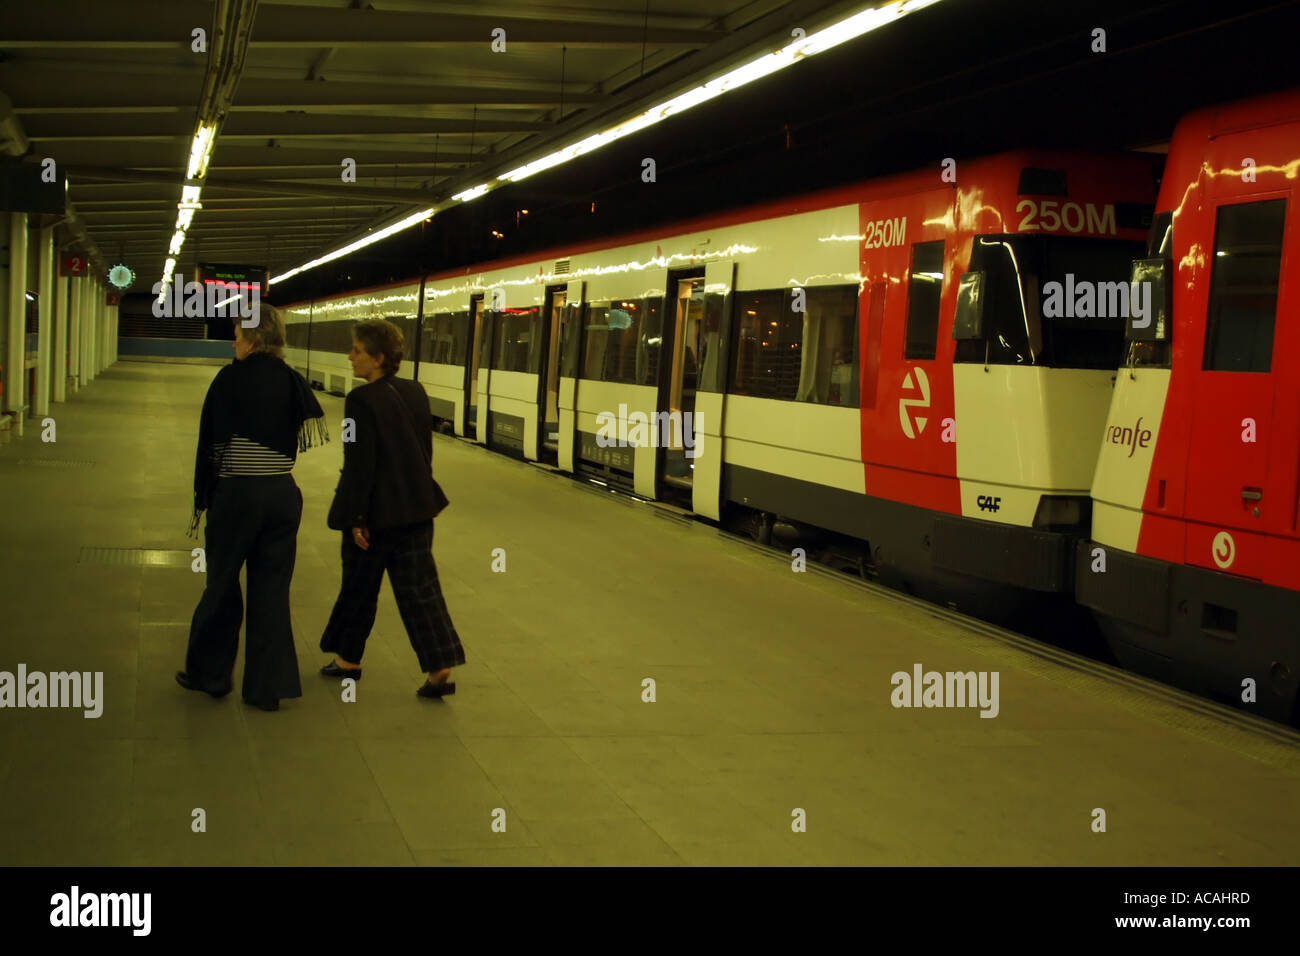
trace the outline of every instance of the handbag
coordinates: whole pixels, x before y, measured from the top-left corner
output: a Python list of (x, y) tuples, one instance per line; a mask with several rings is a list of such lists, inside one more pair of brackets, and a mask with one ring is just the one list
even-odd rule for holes
[[(432, 486), (433, 498), (433, 512), (432, 517), (437, 517), (450, 503), (437, 481), (432, 476), (431, 449), (426, 458)], [(410, 416), (407, 407), (394, 386), (385, 378), (385, 383), (393, 393), (402, 411), (402, 417), (413, 439), (423, 452), (424, 447), (420, 440)]]

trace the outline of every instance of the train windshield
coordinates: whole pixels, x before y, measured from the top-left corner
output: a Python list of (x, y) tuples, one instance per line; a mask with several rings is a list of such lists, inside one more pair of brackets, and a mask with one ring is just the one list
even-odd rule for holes
[(958, 342), (955, 358), (957, 362), (1034, 365), (1064, 368), (1116, 369), (1122, 363), (1131, 261), (1142, 254), (1142, 242), (1062, 236), (997, 235), (976, 237), (969, 270), (985, 272), (984, 339)]

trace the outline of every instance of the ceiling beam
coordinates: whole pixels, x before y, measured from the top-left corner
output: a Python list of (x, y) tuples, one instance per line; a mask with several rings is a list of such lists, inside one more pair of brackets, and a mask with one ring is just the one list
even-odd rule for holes
[[(615, 24), (545, 19), (345, 9), (264, 4), (257, 10), (256, 33), (250, 43), (256, 48), (350, 48), (379, 45), (431, 48), (450, 45), (480, 45), (488, 52), (496, 28), (504, 29), (508, 44), (539, 44), (607, 48), (612, 46), (673, 45), (688, 48), (706, 47), (726, 34), (720, 30)], [(211, 26), (213, 5), (189, 0), (170, 0), (165, 5), (149, 0), (115, 0), (109, 12), (100, 0), (52, 0), (48, 2), (12, 5), (7, 9), (3, 43), (4, 48), (145, 49), (190, 50), (192, 29)]]
[[(204, 190), (219, 190), (236, 191), (275, 196), (287, 196), (294, 195), (345, 201), (370, 200), (392, 204), (400, 203), (415, 204), (434, 201), (432, 194), (414, 190), (381, 190), (340, 181), (334, 186), (314, 186), (291, 183), (244, 181), (236, 183), (225, 183), (209, 179), (204, 182)], [(162, 173), (151, 173), (86, 166), (65, 167), (66, 174), (74, 180), (146, 183), (181, 186), (175, 177)]]
[[(213, 176), (232, 166), (244, 168), (275, 166), (328, 166), (339, 171), (342, 156), (349, 155), (357, 160), (360, 174), (362, 164), (389, 167), (402, 164), (432, 164), (434, 149), (421, 143), (415, 156), (410, 150), (400, 150), (385, 146), (356, 143), (349, 146), (350, 153), (341, 154), (339, 142), (324, 140), (318, 144), (295, 141), (291, 147), (256, 145), (240, 140), (233, 143), (217, 142), (208, 175)], [(61, 143), (47, 151), (61, 164), (175, 171), (177, 184), (187, 171), (181, 161), (188, 156), (188, 147), (183, 145), (178, 158), (176, 148), (144, 143), (102, 141), (94, 143)], [(490, 155), (482, 143), (476, 144), (475, 153), (443, 142), (437, 152), (438, 164), (473, 164)]]
[[(600, 103), (606, 95), (574, 88), (572, 81), (562, 91), (558, 82), (542, 82), (530, 87), (475, 86), (471, 81), (455, 86), (432, 83), (420, 76), (400, 76), (384, 82), (323, 81), (270, 79), (250, 76), (247, 67), (230, 112), (313, 110), (385, 110), (406, 107), (478, 106), (480, 111), (497, 107), (547, 109), (562, 101), (575, 107)], [(176, 67), (162, 84), (158, 72), (132, 72), (120, 63), (78, 64), (78, 71), (100, 66), (105, 73), (87, 84), (68, 84), (67, 61), (24, 58), (0, 64), (0, 88), (20, 91), (15, 112), (29, 115), (93, 112), (104, 110), (133, 113), (174, 112), (192, 113), (201, 88), (202, 72)]]
[[(303, 138), (333, 138), (344, 139), (379, 136), (432, 137), (436, 135), (529, 133), (547, 130), (551, 124), (535, 121), (504, 120), (491, 117), (456, 119), (354, 116), (294, 113), (245, 113), (229, 116), (221, 128), (221, 143), (228, 143), (232, 140), (289, 140)], [(194, 134), (194, 116), (155, 114), (132, 114), (77, 116), (31, 116), (23, 122), (29, 140), (51, 142), (105, 139), (114, 141), (189, 140)]]

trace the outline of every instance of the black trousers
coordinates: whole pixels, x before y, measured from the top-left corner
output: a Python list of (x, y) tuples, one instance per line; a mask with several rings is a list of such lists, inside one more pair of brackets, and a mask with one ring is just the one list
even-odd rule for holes
[(465, 664), (465, 655), (442, 595), (432, 554), (433, 520), (404, 527), (371, 531), (368, 551), (355, 546), (349, 529), (342, 534), (342, 586), (320, 644), (321, 650), (333, 653), (347, 662), (360, 663), (377, 611), (378, 596), (384, 572), (388, 572), (398, 609), (423, 671), (432, 672)]
[(239, 580), (240, 566), (247, 565), (248, 611), (243, 697), (251, 701), (301, 697), (301, 684), (290, 618), (290, 586), (296, 558), (296, 537), (302, 513), (302, 496), (290, 474), (264, 477), (224, 477), (217, 480), (205, 527), (206, 587), (193, 616), (185, 668), (192, 680), (205, 689), (218, 690), (231, 685), (244, 609)]

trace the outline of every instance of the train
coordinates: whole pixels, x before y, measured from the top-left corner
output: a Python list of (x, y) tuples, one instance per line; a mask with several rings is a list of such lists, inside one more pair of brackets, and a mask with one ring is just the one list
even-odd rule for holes
[[(1169, 434), (1192, 435), (1190, 408), (1162, 410), (1167, 397), (1211, 403), (1220, 419), (1229, 412), (1169, 371), (1169, 343), (1188, 342), (1178, 323), (1192, 321), (1177, 282), (1205, 277), (1159, 270), (1155, 232), (1179, 206), (1170, 192), (1200, 169), (1206, 145), (1181, 124), (1167, 155), (1030, 149), (935, 163), (932, 167), (563, 248), (416, 277), (408, 281), (286, 305), (287, 360), (317, 387), (343, 394), (355, 385), (346, 360), (352, 321), (386, 317), (404, 331), (408, 355), (399, 372), (424, 383), (434, 420), (449, 433), (782, 545), (950, 608), (1012, 627), (1070, 610), (1095, 617), (1120, 663), (1176, 683), (1196, 665), (1155, 626), (1173, 619), (1130, 604), (1152, 597), (1156, 575), (1173, 581), (1185, 555), (1162, 522), (1190, 516), (1169, 510), (1184, 484), (1170, 473), (1144, 481), (1140, 462), (1173, 463)], [(1282, 128), (1253, 170), (1259, 182), (1280, 191), (1297, 158)], [(1219, 110), (1213, 123), (1242, 111), (1241, 149), (1287, 98)], [(1298, 669), (1289, 662), (1267, 671), (1269, 693), (1295, 696)], [(1182, 255), (1202, 256), (1209, 239), (1180, 231)], [(1129, 569), (1153, 561), (1167, 566), (1138, 580)], [(1118, 463), (1123, 439), (1146, 456)], [(1204, 618), (1220, 626), (1230, 616), (1226, 603)], [(1225, 661), (1205, 658), (1207, 674)], [(1212, 593), (1191, 581), (1191, 595)]]
[(1292, 366), (1300, 352), (1300, 229), (1295, 210), (1300, 159), (1300, 90), (1195, 112), (1181, 120), (1171, 141), (1148, 249), (1133, 268), (1133, 281), (1150, 282), (1156, 309), (1146, 327), (1125, 329), (1128, 345), (1102, 433), (1094, 484), (1092, 534), (1077, 545), (1076, 600), (1092, 610), (1122, 665), (1277, 720), (1300, 723), (1297, 701), (1300, 673), (1300, 529), (1296, 523), (1300, 474), (1300, 376)]

